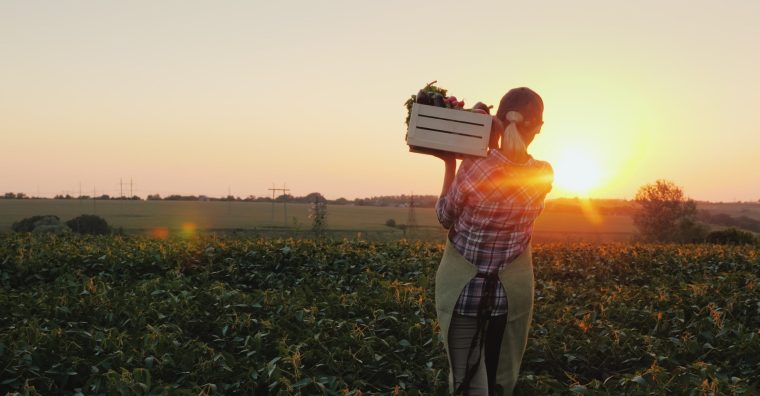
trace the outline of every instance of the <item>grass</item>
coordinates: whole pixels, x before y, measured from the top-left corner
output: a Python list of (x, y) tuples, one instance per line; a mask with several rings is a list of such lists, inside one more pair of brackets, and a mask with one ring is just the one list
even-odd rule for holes
[[(115, 228), (122, 228), (126, 233), (147, 234), (156, 229), (167, 229), (171, 234), (189, 230), (202, 231), (240, 231), (270, 235), (296, 235), (308, 233), (311, 227), (308, 204), (287, 204), (287, 214), (282, 204), (249, 202), (142, 201), (42, 200), (0, 200), (0, 232), (9, 230), (13, 222), (35, 215), (51, 214), (59, 216), (64, 221), (82, 214), (96, 214), (104, 218)], [(534, 237), (538, 241), (627, 241), (634, 231), (630, 217), (615, 215), (596, 217), (578, 213), (562, 213), (547, 211), (537, 220)], [(394, 219), (398, 225), (407, 223), (408, 208), (343, 205), (329, 205), (327, 218), (328, 229), (333, 236), (358, 235), (383, 240), (398, 239), (404, 236), (403, 231), (385, 226), (387, 219)], [(419, 228), (413, 236), (428, 240), (441, 240), (445, 234), (437, 222), (433, 208), (416, 208), (416, 217)]]

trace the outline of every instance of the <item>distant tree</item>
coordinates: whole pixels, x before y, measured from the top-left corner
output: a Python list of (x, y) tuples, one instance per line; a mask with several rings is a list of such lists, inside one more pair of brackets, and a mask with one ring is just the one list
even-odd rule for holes
[(317, 192), (312, 192), (303, 197), (297, 197), (292, 200), (296, 201), (300, 201), (312, 203), (315, 202), (326, 202), (325, 198), (321, 193)]
[(652, 242), (699, 242), (703, 240), (707, 230), (696, 221), (697, 210), (695, 201), (686, 199), (681, 188), (670, 181), (658, 179), (655, 183), (642, 186), (638, 191), (635, 197), (635, 201), (639, 205), (639, 209), (634, 215), (633, 219), (643, 241)]
[(312, 221), (312, 230), (317, 237), (321, 237), (323, 236), (327, 226), (327, 204), (325, 200), (317, 197), (313, 203), (310, 209), (309, 217)]
[(708, 243), (737, 245), (750, 244), (754, 244), (758, 243), (758, 239), (750, 232), (737, 229), (732, 227), (722, 230), (710, 232), (705, 239)]
[(293, 196), (289, 194), (284, 194), (277, 196), (275, 200), (276, 202), (280, 202), (289, 201), (287, 202), (293, 201)]
[(395, 228), (397, 224), (396, 223), (395, 219), (390, 218), (392, 219), (386, 219), (385, 225), (392, 228)]
[(81, 234), (102, 235), (110, 234), (111, 230), (106, 220), (96, 215), (88, 215), (84, 214), (72, 219), (64, 223), (73, 231)]
[(340, 205), (345, 205), (349, 203), (349, 202), (346, 198), (340, 197), (334, 201), (335, 204)]
[(11, 193), (7, 193), (1, 198), (10, 199), (28, 199), (29, 197), (24, 193), (15, 193), (17, 194)]
[(147, 200), (161, 200), (161, 196), (158, 194), (150, 194), (147, 196)]
[(193, 196), (195, 195), (186, 196), (174, 194), (168, 196), (163, 200), (174, 201), (197, 201), (202, 200), (203, 196)]

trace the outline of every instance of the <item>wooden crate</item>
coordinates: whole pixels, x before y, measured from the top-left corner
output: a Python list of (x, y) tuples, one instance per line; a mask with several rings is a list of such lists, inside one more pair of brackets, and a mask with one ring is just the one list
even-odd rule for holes
[(460, 110), (444, 108), (414, 103), (413, 105), (406, 139), (411, 151), (424, 152), (430, 152), (426, 149), (438, 150), (483, 157), (487, 155), (492, 119), (490, 115), (476, 113)]

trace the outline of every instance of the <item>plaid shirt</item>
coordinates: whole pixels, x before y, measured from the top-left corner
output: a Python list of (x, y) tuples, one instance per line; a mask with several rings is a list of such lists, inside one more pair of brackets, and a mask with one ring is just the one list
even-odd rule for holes
[[(509, 160), (498, 150), (491, 150), (486, 158), (469, 158), (462, 161), (450, 189), (446, 195), (440, 197), (436, 204), (436, 212), (439, 222), (447, 229), (453, 228), (451, 241), (460, 254), (477, 267), (480, 275), (496, 274), (517, 257), (526, 249), (530, 241), (535, 221), (543, 209), (545, 196), (551, 190), (553, 171), (549, 163), (530, 158), (526, 163), (516, 163)], [(468, 316), (476, 316), (486, 278), (476, 276), (464, 287), (455, 307), (455, 313)], [(492, 316), (501, 315), (507, 313), (507, 299), (503, 288), (498, 281)]]

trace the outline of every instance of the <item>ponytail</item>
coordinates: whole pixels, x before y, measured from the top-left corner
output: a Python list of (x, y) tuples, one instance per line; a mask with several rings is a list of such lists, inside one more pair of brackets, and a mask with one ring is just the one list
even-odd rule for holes
[(516, 111), (508, 111), (505, 118), (508, 124), (504, 131), (502, 139), (502, 149), (504, 149), (508, 152), (523, 153), (527, 153), (527, 146), (522, 138), (517, 124), (523, 121), (523, 117), (522, 114)]

